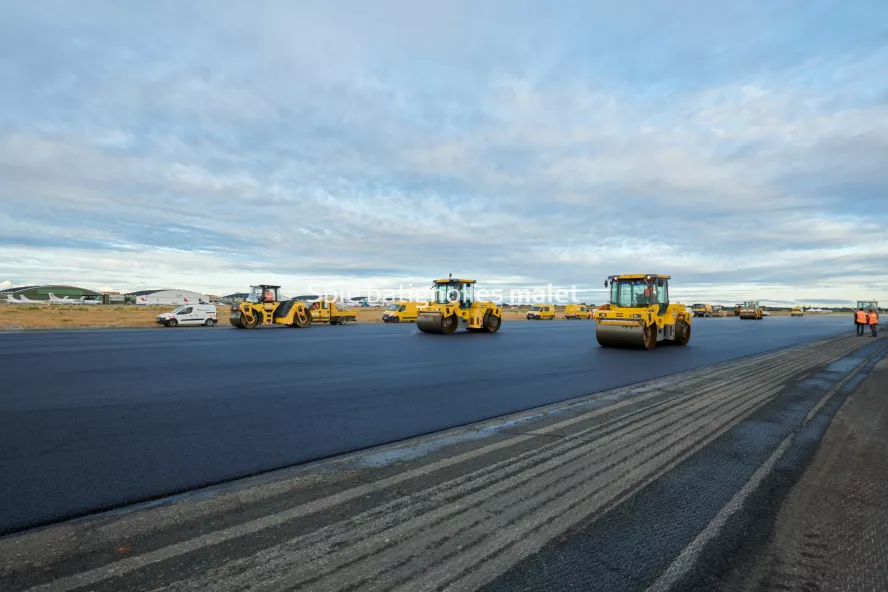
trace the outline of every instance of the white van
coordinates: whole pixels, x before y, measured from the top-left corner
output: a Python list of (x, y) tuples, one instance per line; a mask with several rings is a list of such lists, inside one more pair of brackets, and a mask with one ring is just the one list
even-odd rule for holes
[(169, 327), (173, 327), (179, 325), (197, 325), (214, 326), (218, 321), (216, 307), (213, 305), (187, 305), (181, 306), (170, 312), (161, 314), (156, 317), (156, 323)]

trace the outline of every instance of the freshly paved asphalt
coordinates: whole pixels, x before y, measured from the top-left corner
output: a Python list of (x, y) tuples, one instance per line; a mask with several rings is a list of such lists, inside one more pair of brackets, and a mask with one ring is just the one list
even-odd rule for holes
[(808, 317), (797, 319), (772, 317), (759, 322), (730, 319), (697, 319), (689, 347), (660, 347), (650, 352), (603, 349), (596, 344), (592, 322), (506, 323), (499, 334), (423, 335), (410, 325), (318, 326), (304, 330), (283, 328), (237, 331), (228, 327), (0, 334), (0, 533), (7, 532), (438, 430), (760, 352), (854, 330), (848, 317)]

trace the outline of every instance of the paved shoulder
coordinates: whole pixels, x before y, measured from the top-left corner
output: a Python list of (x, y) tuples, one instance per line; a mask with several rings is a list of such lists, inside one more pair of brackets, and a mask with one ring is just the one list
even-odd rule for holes
[(810, 466), (798, 484), (791, 491), (776, 517), (774, 532), (768, 543), (746, 563), (737, 566), (728, 580), (727, 590), (739, 592), (766, 590), (804, 591), (813, 590), (888, 590), (888, 506), (888, 387), (888, 360), (884, 358), (836, 416)]

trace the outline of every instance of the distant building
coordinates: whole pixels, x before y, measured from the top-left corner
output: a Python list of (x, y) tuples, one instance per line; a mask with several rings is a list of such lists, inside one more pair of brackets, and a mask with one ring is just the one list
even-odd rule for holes
[(128, 293), (127, 296), (132, 297), (136, 305), (172, 305), (193, 304), (208, 303), (209, 299), (206, 295), (191, 291), (184, 290), (164, 289), (158, 290), (145, 290)]
[(83, 288), (65, 285), (45, 285), (41, 286), (28, 286), (24, 287), (10, 288), (0, 291), (0, 295), (5, 302), (6, 296), (10, 295), (16, 298), (24, 297), (29, 300), (36, 301), (50, 301), (50, 293), (59, 298), (63, 298), (67, 297), (72, 300), (76, 300), (85, 297), (93, 298), (101, 296), (98, 292)]

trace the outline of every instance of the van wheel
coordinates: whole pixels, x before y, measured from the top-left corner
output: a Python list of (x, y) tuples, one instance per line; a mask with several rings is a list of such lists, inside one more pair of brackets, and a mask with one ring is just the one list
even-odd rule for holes
[(216, 324), (216, 320), (212, 319), (207, 319), (204, 324), (205, 326), (210, 327), (214, 326)]
[(178, 325), (178, 321), (175, 319), (171, 319), (167, 322), (167, 326), (170, 327), (174, 327)]

